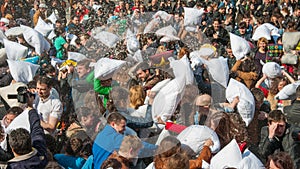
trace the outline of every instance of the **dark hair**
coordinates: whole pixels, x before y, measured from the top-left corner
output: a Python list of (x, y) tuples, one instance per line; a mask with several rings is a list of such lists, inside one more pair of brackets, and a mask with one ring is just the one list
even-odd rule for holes
[(52, 82), (50, 78), (46, 76), (39, 76), (37, 80), (37, 83), (44, 84), (45, 84), (49, 87), (52, 87)]
[(230, 113), (230, 114), (223, 112), (219, 112), (215, 113), (209, 117), (209, 120), (207, 120), (207, 126), (212, 126), (211, 122), (212, 123), (216, 126), (215, 131), (217, 134), (219, 138), (221, 144), (221, 148), (222, 148), (228, 144), (231, 140), (235, 138), (239, 144), (240, 143), (246, 141), (248, 137), (245, 123), (239, 114), (235, 113)]
[(251, 91), (254, 97), (256, 102), (263, 102), (265, 96), (264, 95), (263, 91), (259, 88), (252, 88)]
[(23, 109), (21, 107), (15, 106), (13, 107), (11, 107), (8, 111), (7, 109), (7, 114), (12, 114), (16, 116), (20, 115), (23, 111)]
[(101, 166), (101, 169), (113, 168), (114, 169), (121, 169), (122, 167), (122, 163), (116, 159), (114, 158), (110, 158), (106, 160), (105, 160)]
[(37, 82), (33, 80), (31, 81), (27, 84), (29, 90), (30, 89), (36, 89), (36, 86)]
[(87, 133), (83, 131), (78, 131), (71, 135), (71, 136), (68, 140), (66, 146), (66, 151), (69, 155), (76, 156), (80, 156), (86, 158), (92, 154), (92, 145), (91, 141), (87, 135)]
[(284, 152), (277, 152), (273, 154), (268, 157), (268, 162), (266, 163), (266, 167), (267, 169), (270, 165), (271, 160), (273, 161), (274, 165), (280, 169), (294, 169), (293, 161), (291, 157), (288, 153)]
[(144, 70), (148, 70), (149, 68), (149, 64), (146, 62), (142, 62), (138, 64), (135, 70), (136, 70), (136, 71), (140, 69), (144, 71)]
[(268, 123), (271, 124), (273, 122), (278, 122), (282, 121), (286, 122), (286, 118), (284, 114), (283, 114), (281, 110), (273, 110), (269, 113), (268, 118)]
[(127, 121), (126, 120), (126, 118), (122, 115), (119, 113), (111, 113), (107, 118), (107, 123), (110, 124), (112, 122), (116, 122), (114, 123), (118, 124), (123, 120)]
[(63, 28), (58, 27), (54, 29), (55, 34), (58, 36), (62, 35), (65, 31), (65, 29)]
[(20, 128), (17, 129), (12, 131), (9, 135), (9, 144), (12, 149), (16, 154), (21, 155), (27, 154), (32, 151), (31, 137), (29, 132), (26, 129)]
[(44, 71), (47, 75), (47, 73), (51, 73), (56, 72), (55, 66), (54, 68), (51, 64), (48, 64), (44, 69)]
[(246, 22), (240, 22), (238, 26), (239, 29), (245, 29), (247, 26)]
[(272, 81), (272, 82), (270, 86), (270, 93), (273, 95), (275, 95), (279, 92), (278, 87), (279, 83), (282, 82), (286, 82), (287, 85), (289, 81), (287, 79), (278, 77), (276, 78)]

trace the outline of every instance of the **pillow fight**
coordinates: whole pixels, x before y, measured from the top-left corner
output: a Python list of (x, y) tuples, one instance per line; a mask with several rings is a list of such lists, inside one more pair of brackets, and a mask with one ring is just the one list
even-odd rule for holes
[(0, 27), (0, 120), (0, 169), (202, 169), (300, 169), (300, 1), (295, 0), (119, 0), (1, 0)]

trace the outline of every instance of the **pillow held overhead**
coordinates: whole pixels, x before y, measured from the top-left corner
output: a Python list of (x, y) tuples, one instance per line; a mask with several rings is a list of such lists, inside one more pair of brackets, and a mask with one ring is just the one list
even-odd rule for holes
[(32, 80), (40, 66), (38, 65), (33, 64), (28, 62), (23, 61), (19, 61), (7, 60), (11, 74), (14, 80), (18, 82), (22, 82), (26, 84)]
[(265, 25), (259, 25), (261, 26), (257, 27), (252, 37), (253, 40), (256, 41), (260, 38), (263, 37), (264, 37), (268, 40), (271, 40), (271, 32), (267, 26)]
[(238, 96), (240, 101), (239, 102), (237, 105), (237, 108), (239, 113), (246, 124), (247, 127), (252, 120), (254, 116), (255, 110), (255, 103), (254, 98), (252, 94), (248, 88), (242, 83), (234, 79), (230, 79), (229, 83), (226, 89), (226, 98), (229, 102), (230, 103), (233, 101), (236, 96)]
[(237, 60), (239, 60), (246, 56), (250, 51), (250, 46), (248, 42), (249, 41), (247, 41), (243, 38), (232, 33), (230, 33), (230, 42), (233, 54), (235, 56)]
[(5, 47), (8, 60), (20, 60), (21, 58), (25, 58), (27, 56), (28, 52), (28, 48), (16, 42), (10, 41), (6, 39), (4, 39), (4, 45)]
[(101, 80), (106, 80), (112, 77), (114, 73), (119, 67), (125, 63), (126, 63), (125, 61), (113, 59), (106, 58), (102, 58), (98, 60), (95, 66), (95, 75), (94, 73), (95, 78), (97, 78)]
[(275, 78), (281, 76), (281, 68), (279, 64), (275, 62), (267, 62), (267, 63), (263, 65), (262, 72), (267, 75), (267, 77), (271, 78)]
[(282, 41), (284, 50), (285, 51), (287, 52), (291, 50), (295, 50), (297, 46), (300, 41), (300, 32), (284, 32), (282, 37)]
[(114, 46), (119, 40), (119, 37), (115, 34), (105, 31), (102, 31), (98, 33), (93, 37), (96, 39), (100, 41), (108, 47), (110, 48)]
[(54, 28), (52, 24), (50, 25), (45, 22), (40, 16), (37, 23), (37, 24), (34, 29), (35, 30), (42, 34), (44, 37), (48, 35), (53, 29), (54, 31)]
[(195, 27), (201, 23), (201, 16), (204, 12), (204, 10), (202, 7), (200, 10), (195, 8), (190, 8), (184, 7), (184, 16), (185, 14), (184, 21), (184, 26), (186, 26)]

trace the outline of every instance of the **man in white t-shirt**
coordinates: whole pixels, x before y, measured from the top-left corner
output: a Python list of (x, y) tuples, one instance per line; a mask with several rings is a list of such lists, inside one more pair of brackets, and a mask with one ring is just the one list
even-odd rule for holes
[(38, 95), (35, 100), (35, 105), (34, 105), (38, 112), (40, 116), (41, 120), (41, 125), (44, 129), (46, 133), (52, 133), (56, 128), (58, 121), (59, 121), (63, 111), (63, 107), (58, 94), (56, 90), (52, 88), (51, 81), (48, 77), (44, 76), (41, 76), (37, 81), (36, 91)]

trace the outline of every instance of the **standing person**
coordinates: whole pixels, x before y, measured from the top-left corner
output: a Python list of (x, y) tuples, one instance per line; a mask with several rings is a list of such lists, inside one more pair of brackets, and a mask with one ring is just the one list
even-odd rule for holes
[(55, 33), (57, 36), (54, 41), (54, 46), (56, 50), (56, 58), (60, 59), (62, 60), (66, 58), (67, 56), (66, 52), (68, 47), (68, 44), (65, 38), (66, 33), (64, 29), (64, 28), (59, 27), (54, 29)]
[(87, 80), (89, 73), (90, 75), (91, 69), (89, 66), (90, 64), (90, 60), (86, 59), (82, 60), (77, 63), (76, 71), (74, 71), (74, 67), (71, 65), (69, 66), (67, 78), (68, 82), (72, 89), (72, 97), (74, 105), (75, 110), (80, 107), (84, 106), (84, 99), (86, 95), (88, 92), (89, 91), (93, 89), (93, 84), (90, 84)]
[[(293, 126), (287, 123), (285, 115), (279, 110), (274, 110), (269, 113), (268, 120), (268, 126), (263, 127), (261, 131), (261, 138), (259, 146), (260, 151), (261, 155), (264, 160), (270, 155), (278, 151), (284, 151), (288, 153), (290, 155), (294, 162), (294, 166), (299, 169), (300, 165), (300, 160), (299, 151), (300, 153), (299, 133), (300, 129)], [(295, 133), (297, 137), (294, 137)]]
[[(31, 20), (33, 20), (33, 17), (35, 13), (39, 10), (39, 2), (38, 1), (34, 1), (33, 6), (34, 7), (30, 9), (29, 14)], [(32, 25), (33, 27), (33, 24)]]
[(257, 46), (258, 48), (256, 52), (255, 51), (254, 61), (257, 68), (257, 71), (260, 78), (262, 75), (262, 67), (264, 66), (261, 64), (266, 62), (267, 50), (268, 40), (266, 38), (262, 37), (258, 39)]
[(48, 133), (53, 133), (56, 129), (57, 124), (59, 121), (63, 111), (63, 107), (58, 95), (57, 91), (54, 89), (52, 90), (51, 80), (47, 77), (46, 76), (42, 76), (37, 80), (37, 84), (36, 89), (38, 95), (35, 100), (35, 104), (34, 106), (37, 110), (39, 114), (41, 119), (40, 122), (43, 129)]
[(39, 9), (34, 13), (33, 18), (33, 22), (34, 26), (36, 26), (39, 18), (40, 16), (42, 20), (46, 19), (46, 11), (47, 7), (46, 4), (42, 3), (40, 4), (39, 5)]

